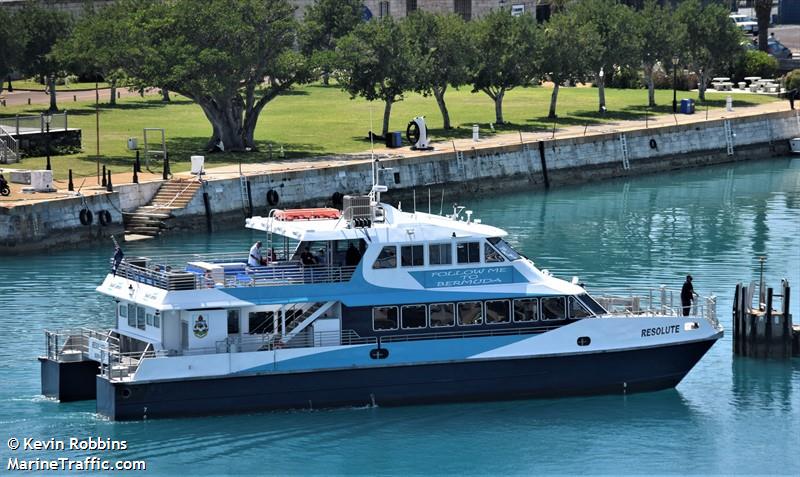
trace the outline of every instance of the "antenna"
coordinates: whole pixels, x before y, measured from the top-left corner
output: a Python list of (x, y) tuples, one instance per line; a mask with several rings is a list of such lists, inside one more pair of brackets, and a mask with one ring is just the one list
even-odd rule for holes
[(369, 195), (372, 201), (376, 203), (380, 203), (380, 195), (381, 191), (379, 187), (378, 172), (378, 161), (374, 153), (374, 138), (373, 123), (372, 104), (370, 103), (369, 111), (370, 119), (370, 133), (369, 133), (371, 149), (372, 173), (372, 186)]
[(429, 186), (428, 191), (428, 204), (429, 208), (428, 213), (430, 216), (431, 212), (431, 191)]
[(414, 206), (413, 207), (414, 212), (416, 215), (416, 193), (415, 189), (412, 189), (413, 197)]

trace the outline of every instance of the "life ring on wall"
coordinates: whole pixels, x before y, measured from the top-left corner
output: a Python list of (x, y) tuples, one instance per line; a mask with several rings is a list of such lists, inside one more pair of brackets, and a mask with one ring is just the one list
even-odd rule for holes
[(343, 199), (344, 195), (341, 193), (337, 191), (332, 194), (331, 199), (332, 205), (337, 208), (341, 208), (343, 205)]
[(653, 138), (651, 138), (649, 142), (650, 148), (653, 149), (657, 149), (658, 147), (656, 140)]
[(90, 209), (85, 208), (80, 210), (79, 217), (80, 221), (82, 225), (91, 225), (93, 221), (93, 214)]
[(270, 206), (274, 206), (278, 204), (279, 200), (279, 196), (277, 192), (274, 189), (270, 189), (267, 193), (266, 197), (267, 201)]
[(102, 226), (106, 226), (112, 222), (112, 217), (109, 211), (104, 209), (105, 210), (100, 210), (98, 213), (98, 217), (99, 221)]

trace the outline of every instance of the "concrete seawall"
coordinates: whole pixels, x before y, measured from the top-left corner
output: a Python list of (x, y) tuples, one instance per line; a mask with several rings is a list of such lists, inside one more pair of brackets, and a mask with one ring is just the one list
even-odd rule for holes
[[(647, 174), (676, 169), (728, 162), (761, 159), (789, 153), (788, 139), (800, 136), (800, 123), (793, 110), (687, 124), (591, 135), (492, 147), (476, 146), (458, 153), (450, 149), (442, 149), (412, 157), (382, 160), (382, 182), (389, 186), (388, 201), (407, 200), (415, 189), (420, 200), (430, 187), (436, 198), (445, 189), (447, 201), (497, 191), (544, 188), (544, 162), (551, 187), (594, 181), (606, 178)], [(82, 226), (77, 216), (83, 205), (81, 198), (71, 198), (0, 209), (0, 254), (26, 252), (54, 244), (87, 242), (121, 232), (121, 211), (127, 212), (147, 203), (157, 191), (160, 182), (116, 186), (114, 193), (86, 197), (86, 206), (95, 212), (106, 208), (112, 215), (113, 226), (101, 227), (96, 220), (91, 226)], [(269, 210), (267, 194), (271, 189), (278, 193), (280, 207), (331, 205), (333, 193), (364, 194), (371, 184), (371, 163), (367, 159), (345, 165), (248, 176), (255, 215), (266, 215)], [(207, 226), (203, 192), (208, 193), (213, 227), (243, 226), (243, 212), (240, 182), (238, 178), (209, 180), (195, 195), (185, 208), (174, 211), (173, 228), (205, 230)]]
[[(624, 133), (627, 144), (629, 169), (623, 163), (623, 147), (620, 133), (606, 133), (544, 141), (543, 148), (550, 187), (594, 181), (611, 177), (632, 176), (682, 168), (784, 155), (789, 152), (788, 139), (800, 135), (797, 119), (793, 112), (785, 112), (730, 119), (733, 153), (729, 155), (725, 120), (628, 131)], [(381, 165), (389, 170), (382, 175), (390, 191), (383, 197), (392, 201), (409, 198), (415, 188), (420, 199), (430, 186), (437, 197), (443, 188), (449, 200), (491, 192), (544, 187), (544, 177), (539, 142), (507, 146), (475, 148), (462, 151), (463, 155), (445, 150), (410, 158), (381, 160)], [(276, 207), (316, 206), (331, 205), (333, 193), (365, 194), (371, 183), (369, 161), (352, 165), (249, 176), (255, 215), (266, 215), (269, 210), (266, 195), (269, 190), (276, 190), (280, 200)], [(215, 226), (243, 223), (241, 188), (238, 179), (210, 180), (205, 187), (210, 199), (211, 212)], [(206, 227), (202, 188), (185, 209), (175, 212), (178, 227), (192, 229)]]

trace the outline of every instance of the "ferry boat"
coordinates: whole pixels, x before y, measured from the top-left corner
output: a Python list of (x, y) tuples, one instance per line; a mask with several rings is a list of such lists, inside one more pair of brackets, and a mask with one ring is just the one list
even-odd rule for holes
[(112, 260), (112, 270), (96, 290), (107, 297), (117, 325), (112, 329), (46, 331), (47, 353), (41, 357), (42, 394), (64, 401), (96, 398), (97, 412), (113, 421), (282, 409), (306, 409), (372, 405), (385, 406), (649, 391), (675, 387), (724, 332), (716, 318), (713, 298), (698, 302), (686, 317), (672, 301), (672, 293), (663, 287), (641, 295), (590, 296), (577, 280), (565, 281), (539, 269), (505, 240), (506, 231), (483, 223), (461, 206), (446, 215), (402, 210), (379, 200), (386, 187), (375, 184), (368, 196), (344, 196), (343, 208), (272, 210), (268, 216), (247, 218), (245, 226), (263, 232), (265, 264), (248, 265), (248, 243), (237, 253)]

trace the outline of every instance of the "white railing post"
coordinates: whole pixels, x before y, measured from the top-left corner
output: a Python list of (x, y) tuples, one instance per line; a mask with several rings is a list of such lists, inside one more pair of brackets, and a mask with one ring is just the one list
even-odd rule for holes
[(661, 309), (661, 313), (662, 315), (666, 314), (666, 307), (665, 309), (666, 301), (666, 286), (664, 285), (660, 285), (661, 296), (660, 299)]

